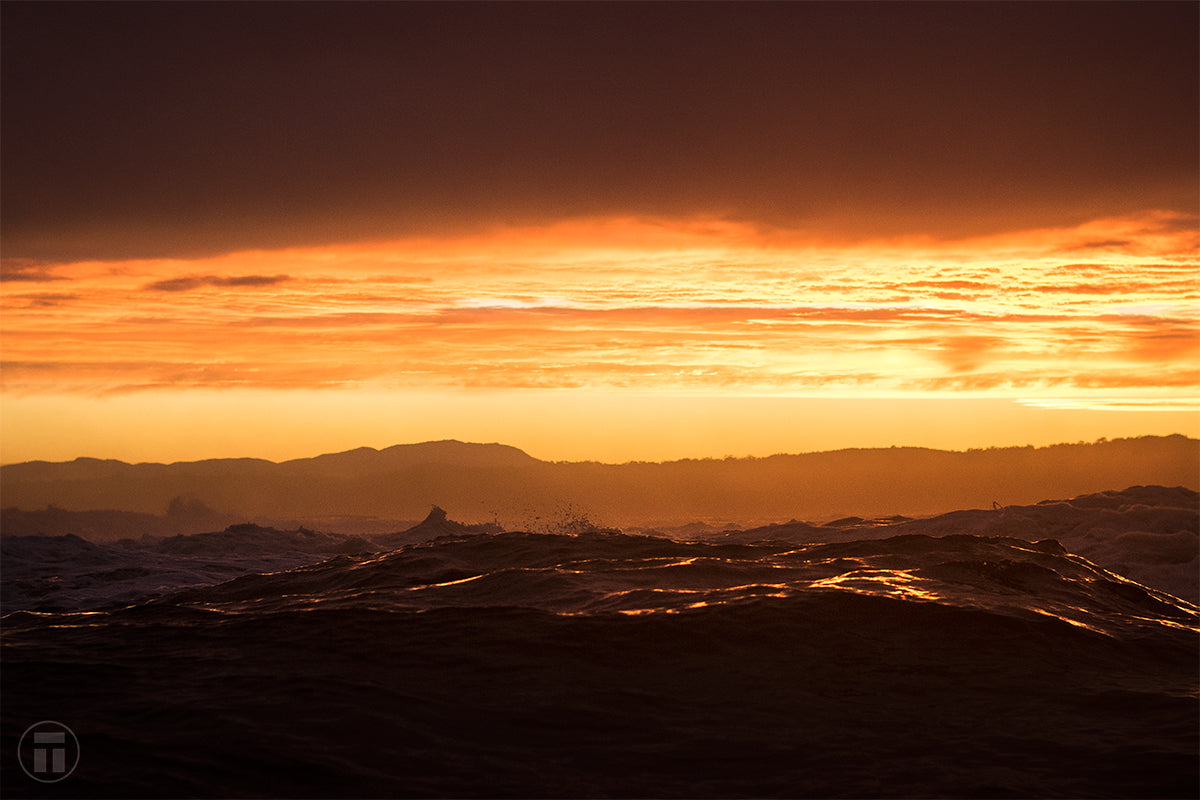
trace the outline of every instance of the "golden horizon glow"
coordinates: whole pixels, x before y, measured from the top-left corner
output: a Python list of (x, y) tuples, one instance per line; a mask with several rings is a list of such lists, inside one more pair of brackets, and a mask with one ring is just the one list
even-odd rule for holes
[[(52, 428), (22, 424), (44, 398), (144, 406), (148, 418), (177, 416), (183, 398), (208, 392), (272, 394), (283, 405), (296, 393), (317, 390), (334, 418), (356, 392), (385, 397), (495, 392), (595, 397), (598, 407), (625, 392), (667, 397), (784, 398), (1000, 399), (1032, 408), (1134, 414), (1138, 411), (1176, 414), (1174, 425), (1200, 409), (1200, 293), (1195, 219), (1185, 215), (1152, 211), (1065, 227), (961, 240), (918, 238), (839, 242), (722, 219), (595, 218), (482, 230), (472, 235), (232, 253), (212, 258), (59, 263), (7, 262), (0, 296), (3, 398), (6, 450), (26, 454), (56, 435)], [(901, 437), (917, 443), (938, 438), (932, 430)], [(138, 393), (157, 400), (129, 404)]]

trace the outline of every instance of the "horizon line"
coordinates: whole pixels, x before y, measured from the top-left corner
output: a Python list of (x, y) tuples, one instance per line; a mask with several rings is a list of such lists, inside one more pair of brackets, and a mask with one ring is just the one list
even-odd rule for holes
[(857, 451), (914, 450), (949, 453), (967, 453), (993, 450), (1046, 449), (1068, 446), (1091, 446), (1146, 439), (1169, 439), (1180, 438), (1200, 445), (1200, 440), (1181, 432), (1168, 434), (1147, 434), (1135, 436), (1102, 437), (1089, 441), (1084, 440), (1055, 442), (1046, 444), (1004, 445), (977, 446), (960, 449), (901, 444), (847, 447), (796, 452), (778, 452), (763, 456), (750, 455), (734, 455), (687, 457), (656, 460), (634, 459), (623, 461), (602, 461), (591, 459), (542, 459), (515, 445), (499, 442), (473, 442), (453, 438), (399, 443), (377, 448), (366, 445), (312, 455), (275, 461), (267, 458), (252, 456), (223, 456), (173, 461), (133, 461), (84, 455), (61, 461), (38, 459), (0, 463), (0, 469), (29, 464), (68, 464), (83, 461), (113, 462), (130, 466), (169, 466), (220, 461), (259, 461), (275, 466), (364, 451), (379, 453), (397, 448), (406, 448), (448, 444), (472, 447), (498, 447), (514, 450), (536, 462), (548, 464), (598, 464), (612, 466), (635, 464), (667, 464), (696, 461), (761, 460), (778, 457), (795, 457)]

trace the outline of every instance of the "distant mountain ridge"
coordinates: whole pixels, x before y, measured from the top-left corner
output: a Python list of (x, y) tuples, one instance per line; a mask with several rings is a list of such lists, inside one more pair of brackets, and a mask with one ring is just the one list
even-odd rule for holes
[(30, 461), (0, 466), (0, 475), (16, 475), (23, 480), (34, 479), (76, 480), (106, 477), (131, 470), (145, 471), (155, 469), (201, 474), (222, 470), (234, 473), (252, 474), (277, 467), (295, 473), (340, 471), (344, 474), (361, 474), (429, 463), (454, 464), (465, 466), (511, 466), (538, 462), (535, 458), (512, 446), (494, 443), (488, 444), (465, 443), (455, 440), (442, 440), (413, 444), (399, 444), (379, 450), (371, 447), (362, 447), (346, 451), (278, 462), (254, 458), (229, 458), (167, 463), (153, 462), (130, 463), (118, 460), (81, 457), (66, 462)]
[(432, 502), (453, 510), (464, 522), (498, 522), (509, 528), (536, 528), (534, 520), (571, 510), (604, 525), (656, 525), (699, 521), (753, 525), (794, 519), (827, 520), (840, 516), (928, 515), (958, 509), (1034, 503), (1046, 497), (1068, 497), (1130, 486), (1155, 484), (1200, 489), (1200, 441), (1177, 435), (1059, 445), (952, 451), (911, 448), (855, 449), (761, 458), (687, 460), (657, 463), (545, 462), (507, 445), (446, 441), (353, 450), (278, 463), (257, 459), (221, 459), (170, 464), (129, 464), (112, 460), (82, 459), (64, 463), (30, 462), (0, 467), (0, 502), (5, 508), (86, 510), (109, 509), (157, 514), (180, 498), (189, 498), (220, 513), (250, 519), (320, 520), (344, 516), (408, 520), (424, 518)]

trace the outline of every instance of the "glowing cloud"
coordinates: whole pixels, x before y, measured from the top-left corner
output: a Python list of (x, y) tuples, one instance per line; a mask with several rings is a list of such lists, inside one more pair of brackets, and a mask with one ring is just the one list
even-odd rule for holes
[(1079, 226), (972, 240), (835, 243), (718, 220), (593, 219), (486, 230), (472, 236), (232, 254), (212, 259), (39, 265), (38, 272), (71, 280), (71, 293), (27, 292), (23, 279), (3, 286), (4, 390), (16, 394), (47, 392), (117, 393), (163, 387), (572, 388), (762, 394), (983, 392), (1017, 396), (1086, 396), (1115, 389), (1138, 391), (1141, 402), (1177, 403), (1200, 388), (1194, 370), (1200, 331), (1194, 231), (1176, 215), (1155, 212)]

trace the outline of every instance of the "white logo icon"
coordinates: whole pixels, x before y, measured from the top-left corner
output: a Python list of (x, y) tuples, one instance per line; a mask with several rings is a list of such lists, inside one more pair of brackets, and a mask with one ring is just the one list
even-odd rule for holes
[(73, 772), (79, 761), (80, 749), (78, 741), (74, 734), (67, 726), (52, 720), (45, 720), (29, 726), (21, 737), (18, 747), (18, 761), (23, 770), (30, 778), (43, 783), (52, 783), (65, 779)]

